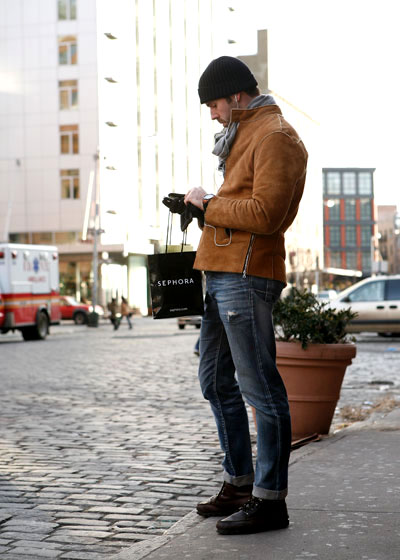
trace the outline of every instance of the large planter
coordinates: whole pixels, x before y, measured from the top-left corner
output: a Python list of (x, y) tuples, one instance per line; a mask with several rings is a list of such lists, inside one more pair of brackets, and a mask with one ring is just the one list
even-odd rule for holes
[(292, 439), (298, 439), (315, 433), (322, 434), (328, 434), (337, 402), (339, 400), (341, 387), (346, 369), (351, 363), (356, 354), (356, 347), (353, 343), (337, 344), (310, 344), (304, 350), (299, 342), (285, 342), (277, 341), (277, 365), (287, 390), (292, 422)]

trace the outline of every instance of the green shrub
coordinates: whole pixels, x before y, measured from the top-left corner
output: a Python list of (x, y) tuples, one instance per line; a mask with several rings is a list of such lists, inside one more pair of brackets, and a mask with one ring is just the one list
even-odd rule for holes
[(279, 300), (275, 305), (273, 315), (277, 340), (288, 341), (296, 340), (301, 342), (303, 349), (310, 343), (330, 344), (347, 342), (355, 339), (347, 336), (346, 329), (347, 324), (358, 315), (349, 309), (336, 310), (329, 307), (329, 303), (321, 302), (311, 292), (298, 290), (294, 287), (288, 296)]

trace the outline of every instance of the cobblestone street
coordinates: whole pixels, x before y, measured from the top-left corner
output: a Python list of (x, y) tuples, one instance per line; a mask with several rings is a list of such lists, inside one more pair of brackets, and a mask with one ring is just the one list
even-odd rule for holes
[[(19, 334), (0, 337), (1, 388), (0, 403), (0, 557), (5, 560), (18, 559), (66, 558), (73, 559), (109, 558), (125, 548), (162, 533), (191, 510), (199, 499), (209, 496), (219, 486), (221, 455), (209, 406), (202, 398), (197, 379), (198, 358), (192, 353), (199, 331), (191, 327), (179, 332), (175, 320), (154, 321), (150, 318), (135, 319), (132, 332), (124, 323), (116, 333), (108, 323), (94, 329), (66, 324), (54, 328), (46, 342), (24, 342)], [(346, 374), (338, 410), (345, 405), (368, 406), (389, 394), (400, 397), (400, 341), (372, 336), (358, 337), (358, 355)], [(339, 413), (335, 417), (333, 429), (341, 424)]]

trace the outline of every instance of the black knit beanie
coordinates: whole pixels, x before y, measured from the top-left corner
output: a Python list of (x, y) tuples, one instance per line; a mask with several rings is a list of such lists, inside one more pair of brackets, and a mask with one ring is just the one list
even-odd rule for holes
[(201, 76), (199, 82), (198, 91), (201, 104), (221, 98), (227, 97), (235, 93), (255, 88), (258, 84), (254, 76), (246, 64), (236, 58), (228, 56), (222, 56), (212, 61), (205, 70)]

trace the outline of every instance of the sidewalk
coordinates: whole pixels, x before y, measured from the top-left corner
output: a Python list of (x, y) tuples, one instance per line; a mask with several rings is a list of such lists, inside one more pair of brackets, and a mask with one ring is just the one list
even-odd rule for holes
[(318, 560), (398, 560), (400, 556), (400, 453), (399, 449), (400, 407), (385, 416), (373, 415), (368, 421), (355, 424), (333, 436), (316, 443), (312, 443), (292, 453), (289, 473), (290, 493), (287, 500), (291, 524), (288, 530), (238, 536), (220, 536), (215, 529), (216, 518), (203, 519), (193, 511), (163, 535), (152, 540), (140, 543), (114, 556), (112, 560), (182, 560), (186, 558), (193, 560), (299, 560), (311, 558)]

